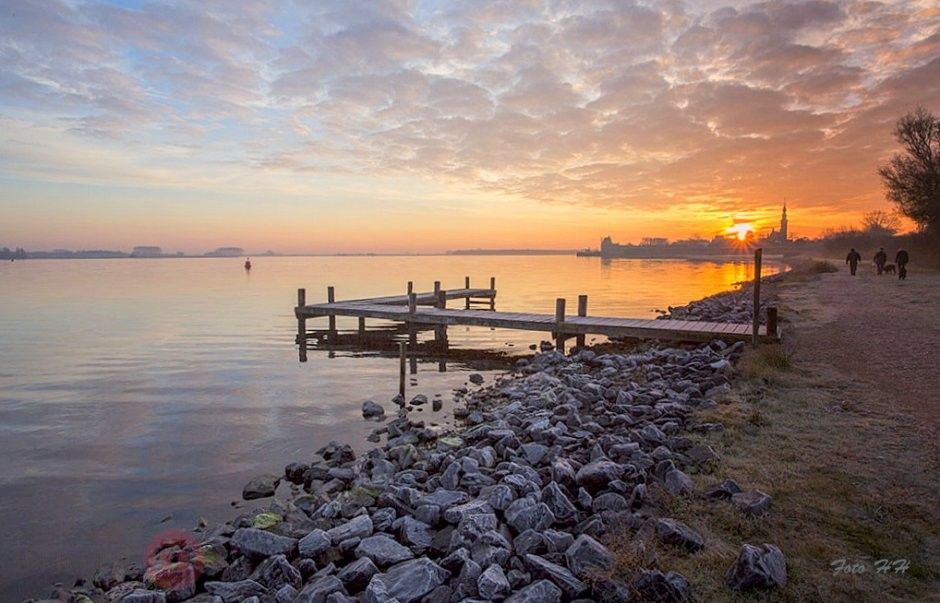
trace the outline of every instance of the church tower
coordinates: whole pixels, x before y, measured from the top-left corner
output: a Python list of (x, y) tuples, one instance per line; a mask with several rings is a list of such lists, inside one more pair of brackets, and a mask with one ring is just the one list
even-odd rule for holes
[(785, 202), (783, 206), (782, 215), (780, 223), (780, 227), (779, 236), (780, 240), (785, 241), (789, 240), (788, 237), (788, 226), (787, 207)]

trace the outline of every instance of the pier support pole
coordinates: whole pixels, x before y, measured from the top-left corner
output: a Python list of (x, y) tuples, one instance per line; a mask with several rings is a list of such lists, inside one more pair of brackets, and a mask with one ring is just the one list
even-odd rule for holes
[(767, 308), (767, 335), (771, 337), (778, 337), (778, 309), (772, 306)]
[(399, 390), (400, 404), (404, 407), (405, 399), (406, 375), (406, 363), (407, 351), (405, 342), (399, 342), (399, 358), (400, 362), (399, 373)]
[(303, 308), (306, 304), (306, 300), (305, 297), (306, 293), (304, 288), (298, 288), (297, 293), (298, 319), (298, 330), (299, 358), (300, 362), (307, 362), (306, 324), (306, 320), (301, 313)]
[(408, 307), (409, 315), (408, 326), (409, 340), (408, 344), (412, 354), (411, 365), (411, 374), (416, 373), (416, 359), (413, 355), (417, 349), (417, 336), (416, 325), (414, 321), (417, 307), (417, 295), (413, 291), (408, 294)]
[[(442, 350), (446, 350), (447, 346), (447, 329), (446, 325), (439, 325), (435, 327), (435, 342), (437, 347)], [(435, 307), (439, 309), (446, 309), (446, 291), (442, 290), (438, 290)]]
[(762, 248), (755, 249), (754, 262), (753, 308), (752, 313), (752, 345), (758, 346), (760, 338), (759, 334), (760, 318), (760, 294), (762, 261)]
[[(329, 314), (328, 318), (329, 324), (328, 322), (329, 339), (332, 343), (336, 341), (336, 318), (334, 314)], [(333, 286), (328, 286), (327, 297), (328, 303), (335, 303), (335, 290)]]
[[(470, 297), (468, 294), (465, 300), (465, 309), (469, 310), (471, 306), (470, 301)], [(465, 289), (469, 290), (470, 286), (470, 277), (466, 275), (465, 280)]]
[(441, 282), (439, 281), (434, 281), (434, 298), (436, 303), (438, 293), (441, 291)]
[(556, 349), (564, 354), (565, 351), (565, 336), (563, 332), (563, 325), (565, 318), (565, 312), (566, 300), (563, 298), (556, 298), (556, 305), (555, 317), (556, 325), (555, 333), (556, 345)]
[(409, 296), (412, 292), (413, 294), (413, 281), (408, 281), (407, 284), (407, 293)]
[[(579, 295), (578, 300), (578, 304), (577, 315), (580, 317), (587, 317), (587, 311), (588, 295)], [(576, 346), (581, 347), (585, 347), (586, 338), (586, 334), (578, 334), (576, 338)]]
[(358, 333), (361, 340), (365, 338), (366, 328), (366, 321), (365, 317), (358, 317)]
[(496, 285), (496, 281), (495, 277), (490, 277), (490, 288), (492, 292), (492, 295), (490, 299), (490, 310), (495, 312), (495, 303)]

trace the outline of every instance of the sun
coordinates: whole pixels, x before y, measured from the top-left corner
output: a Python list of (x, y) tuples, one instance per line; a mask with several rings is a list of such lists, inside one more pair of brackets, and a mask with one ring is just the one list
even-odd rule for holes
[(754, 232), (754, 225), (750, 223), (736, 223), (727, 229), (727, 233), (735, 236), (740, 241), (746, 240), (749, 234)]

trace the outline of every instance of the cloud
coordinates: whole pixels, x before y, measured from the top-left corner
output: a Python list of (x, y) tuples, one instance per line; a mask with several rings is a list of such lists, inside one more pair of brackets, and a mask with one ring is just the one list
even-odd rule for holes
[[(550, 202), (626, 208), (662, 207), (709, 203), (722, 212), (733, 203), (771, 203), (785, 196), (819, 207), (870, 202), (880, 195), (874, 168), (892, 147), (890, 123), (919, 102), (940, 111), (940, 12), (916, 1), (813, 0), (751, 3), (611, 0), (437, 1), (426, 0), (216, 1), (200, 3), (143, 0), (136, 9), (101, 1), (39, 0), (5, 7), (0, 23), (0, 113), (67, 139), (66, 149), (107, 150), (145, 173), (154, 162), (172, 183), (174, 162), (192, 179), (194, 161), (225, 168), (213, 183), (273, 178), (272, 174), (325, 174), (367, 178), (375, 174), (457, 182), (489, 191)], [(5, 173), (40, 174), (49, 158), (7, 138), (3, 145)], [(49, 170), (109, 181), (115, 170), (67, 155)]]

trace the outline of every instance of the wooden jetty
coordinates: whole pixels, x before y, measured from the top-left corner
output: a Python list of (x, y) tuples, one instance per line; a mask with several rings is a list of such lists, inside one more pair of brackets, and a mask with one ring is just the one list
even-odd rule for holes
[[(768, 326), (760, 326), (756, 317), (753, 324), (593, 316), (587, 315), (588, 301), (586, 294), (578, 297), (577, 315), (566, 315), (566, 299), (557, 298), (555, 315), (517, 312), (496, 312), (495, 307), (496, 290), (495, 279), (490, 278), (490, 288), (471, 288), (468, 276), (462, 288), (444, 290), (437, 281), (433, 291), (417, 293), (410, 282), (405, 295), (336, 301), (333, 287), (328, 288), (327, 303), (306, 304), (305, 289), (299, 289), (295, 314), (298, 320), (298, 340), (304, 350), (307, 336), (306, 320), (321, 317), (329, 318), (329, 333), (335, 333), (335, 316), (358, 317), (360, 335), (365, 333), (366, 319), (377, 319), (402, 323), (407, 326), (413, 348), (418, 330), (434, 328), (436, 340), (446, 346), (446, 328), (456, 325), (511, 329), (551, 333), (558, 349), (564, 350), (566, 338), (576, 338), (578, 345), (584, 345), (585, 336), (591, 334), (616, 338), (649, 339), (696, 342), (718, 339), (760, 342), (778, 339), (776, 312), (775, 308), (768, 308)], [(447, 309), (447, 301), (464, 300), (463, 309)], [(473, 309), (486, 304), (487, 309)]]

